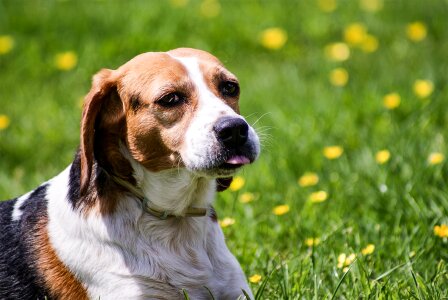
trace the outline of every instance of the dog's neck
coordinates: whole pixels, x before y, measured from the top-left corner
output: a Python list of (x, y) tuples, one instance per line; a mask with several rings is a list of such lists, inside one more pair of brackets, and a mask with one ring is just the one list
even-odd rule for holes
[(215, 180), (199, 176), (183, 168), (154, 172), (149, 171), (131, 157), (129, 153), (123, 153), (130, 163), (134, 171), (134, 176), (138, 187), (149, 201), (152, 208), (161, 211), (166, 211), (173, 215), (183, 215), (189, 207), (198, 207), (207, 208), (211, 205), (216, 189), (216, 184)]

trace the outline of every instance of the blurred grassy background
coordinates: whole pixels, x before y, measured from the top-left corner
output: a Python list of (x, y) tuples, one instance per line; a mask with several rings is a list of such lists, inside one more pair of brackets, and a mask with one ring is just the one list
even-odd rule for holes
[(242, 172), (232, 189), (219, 195), (216, 206), (231, 250), (236, 254), (260, 299), (336, 298), (347, 299), (395, 298), (440, 299), (448, 297), (447, 237), (448, 209), (447, 166), (444, 160), (447, 151), (448, 1), (390, 0), (237, 1), (233, 0), (104, 1), (1, 1), (0, 9), (0, 199), (11, 198), (32, 189), (65, 168), (71, 161), (79, 140), (80, 101), (89, 90), (91, 76), (103, 67), (115, 68), (139, 53), (165, 50), (185, 46), (206, 50), (219, 57), (240, 80), (242, 88), (241, 111), (259, 131), (263, 141), (263, 151), (259, 161)]

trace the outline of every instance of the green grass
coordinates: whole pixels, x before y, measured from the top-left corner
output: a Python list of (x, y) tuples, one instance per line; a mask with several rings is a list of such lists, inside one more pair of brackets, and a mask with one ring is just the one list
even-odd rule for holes
[[(315, 1), (221, 1), (220, 15), (210, 19), (200, 14), (201, 1), (191, 0), (185, 8), (174, 8), (166, 1), (0, 1), (0, 35), (12, 35), (16, 44), (11, 52), (0, 56), (0, 113), (10, 117), (11, 125), (0, 133), (0, 199), (11, 198), (26, 192), (64, 169), (70, 162), (79, 141), (80, 98), (89, 90), (91, 76), (102, 67), (115, 68), (140, 52), (161, 51), (182, 46), (200, 48), (216, 54), (240, 79), (242, 88), (241, 110), (261, 133), (263, 148), (259, 161), (241, 172), (247, 183), (237, 192), (226, 191), (218, 196), (216, 206), (220, 218), (231, 217), (237, 221), (224, 229), (229, 248), (235, 253), (247, 275), (261, 274), (262, 282), (250, 285), (259, 299), (448, 299), (448, 243), (432, 233), (434, 225), (448, 222), (447, 164), (429, 165), (427, 159), (431, 152), (447, 153), (448, 123), (447, 97), (448, 91), (448, 1), (385, 0), (383, 9), (375, 13), (362, 11), (356, 1), (338, 1), (338, 8), (332, 13), (321, 12)], [(343, 62), (331, 62), (324, 56), (324, 47), (330, 43), (342, 41), (344, 28), (352, 22), (362, 22), (379, 41), (379, 49), (371, 54), (352, 47), (350, 58)], [(267, 50), (259, 44), (259, 33), (270, 27), (282, 27), (288, 34), (287, 44), (279, 50)], [(53, 60), (56, 54), (67, 50), (76, 52), (78, 59), (77, 67), (67, 72), (56, 70)], [(428, 32), (426, 39), (417, 43), (406, 38), (406, 24), (416, 21), (425, 22)], [(424, 101), (414, 95), (412, 88), (415, 79), (428, 79), (435, 83), (434, 93)], [(327, 74), (336, 67), (344, 67), (351, 76), (346, 87), (334, 87), (329, 82)], [(296, 181), (304, 172), (316, 172), (321, 180), (316, 186), (301, 188)], [(357, 253), (357, 258), (346, 273), (336, 266), (339, 253)], [(394, 91), (401, 95), (401, 105), (394, 111), (383, 107), (383, 95)], [(322, 154), (323, 147), (340, 144), (345, 150), (337, 160), (328, 160)], [(322, 203), (310, 203), (307, 199), (310, 192), (325, 190), (330, 197)], [(391, 154), (390, 160), (382, 166), (375, 162), (375, 152), (387, 148)], [(242, 192), (255, 193), (256, 200), (245, 205), (237, 199)], [(287, 203), (291, 210), (283, 216), (273, 215), (272, 208)], [(303, 243), (308, 237), (319, 237), (322, 241), (312, 249)], [(376, 248), (372, 255), (362, 256), (359, 251), (371, 242)]]

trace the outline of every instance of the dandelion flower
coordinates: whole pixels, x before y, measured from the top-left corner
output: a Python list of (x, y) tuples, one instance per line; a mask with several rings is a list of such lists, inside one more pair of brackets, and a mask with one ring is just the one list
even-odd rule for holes
[(318, 203), (323, 202), (327, 200), (328, 196), (327, 192), (323, 191), (316, 191), (318, 192), (314, 192), (309, 195), (308, 200), (313, 203)]
[(254, 283), (259, 283), (261, 281), (262, 277), (262, 276), (258, 274), (254, 274), (253, 276), (249, 277), (249, 280), (250, 282), (256, 284)]
[(237, 191), (241, 189), (244, 185), (245, 184), (245, 180), (244, 178), (240, 176), (235, 176), (237, 177), (234, 177), (229, 187), (230, 190), (233, 191)]
[(11, 36), (7, 35), (4, 35), (0, 36), (0, 55), (6, 54), (10, 52), (13, 49), (14, 45), (14, 40)]
[(383, 7), (383, 0), (360, 0), (360, 8), (365, 11), (370, 12), (375, 12), (380, 11)]
[(288, 205), (284, 204), (286, 205), (281, 205), (274, 207), (273, 211), (273, 215), (274, 214), (278, 216), (283, 215), (289, 212), (290, 208), (289, 205)]
[(361, 23), (352, 23), (347, 26), (344, 30), (344, 40), (350, 45), (355, 46), (359, 45), (365, 40), (367, 33), (367, 31), (365, 25)]
[(208, 18), (212, 18), (216, 17), (220, 14), (221, 8), (219, 1), (215, 0), (205, 0), (201, 3), (200, 10), (201, 14), (205, 17)]
[(331, 71), (329, 77), (330, 83), (335, 86), (342, 87), (346, 85), (348, 81), (349, 77), (348, 72), (343, 68), (336, 68)]
[(329, 60), (334, 61), (344, 61), (348, 59), (350, 55), (350, 50), (346, 43), (340, 42), (336, 42), (338, 43), (333, 43), (326, 46), (324, 50), (325, 54), (325, 55)]
[(373, 253), (375, 249), (375, 245), (373, 244), (368, 244), (366, 247), (361, 250), (362, 255), (365, 255), (363, 256), (369, 255)]
[(234, 224), (235, 223), (235, 219), (229, 217), (225, 217), (223, 220), (219, 221), (220, 226), (223, 228), (228, 227)]
[(321, 238), (307, 238), (305, 241), (305, 245), (308, 245), (306, 246), (311, 247), (319, 245), (321, 240), (319, 239)]
[[(346, 267), (353, 263), (353, 262), (356, 258), (356, 254), (353, 253), (347, 256), (345, 253), (341, 253), (338, 257), (337, 261), (338, 259), (337, 267), (340, 268)], [(344, 270), (346, 271), (342, 270), (345, 272), (349, 269)]]
[(414, 93), (420, 98), (426, 98), (431, 95), (434, 89), (434, 85), (432, 81), (428, 80), (417, 80), (414, 82), (413, 89)]
[(442, 225), (438, 225), (434, 226), (434, 234), (439, 237), (443, 238), (447, 238), (448, 236), (448, 225), (444, 224), (440, 224)]
[(368, 34), (367, 34), (364, 39), (361, 43), (360, 46), (361, 50), (367, 53), (371, 53), (376, 51), (378, 48), (379, 44), (378, 40), (375, 36)]
[(60, 70), (67, 71), (72, 69), (76, 66), (77, 62), (77, 56), (75, 52), (71, 51), (67, 51), (67, 52), (60, 53), (56, 55), (55, 59), (55, 63), (56, 67)]
[(350, 265), (355, 260), (356, 256), (357, 255), (353, 253), (348, 256), (347, 257), (345, 261), (345, 265)]
[(323, 154), (326, 158), (331, 160), (339, 158), (342, 154), (343, 154), (344, 150), (341, 146), (327, 146), (329, 147), (325, 147), (323, 151)]
[(342, 253), (338, 256), (337, 261), (337, 267), (340, 268), (344, 267), (344, 265), (346, 258), (346, 254), (344, 253)]
[(302, 187), (314, 186), (315, 185), (319, 182), (319, 178), (317, 174), (315, 173), (307, 172), (300, 177), (298, 181), (298, 184)]
[(10, 119), (7, 115), (1, 114), (0, 114), (0, 130), (3, 130), (7, 128), (7, 126), (8, 128), (10, 123)]
[(185, 7), (188, 3), (190, 1), (186, 0), (171, 0), (169, 1), (172, 7), (178, 8)]
[(392, 110), (396, 108), (400, 105), (401, 101), (401, 98), (399, 94), (397, 93), (389, 93), (383, 97), (383, 103), (386, 108)]
[(337, 8), (337, 4), (336, 0), (318, 0), (317, 2), (319, 9), (323, 11), (324, 12), (332, 12)]
[(380, 150), (382, 151), (378, 151), (375, 156), (375, 159), (378, 164), (383, 164), (389, 161), (391, 155), (389, 151), (387, 150)]
[(246, 193), (242, 193), (239, 197), (239, 201), (242, 203), (247, 203), (252, 202), (255, 198), (254, 194), (249, 192), (244, 192)]
[(272, 27), (274, 28), (269, 28), (265, 30), (261, 33), (261, 37), (260, 41), (262, 46), (268, 49), (275, 50), (282, 48), (285, 44), (287, 40), (287, 33), (284, 29), (277, 27)]
[(406, 32), (407, 36), (411, 41), (415, 42), (419, 42), (425, 39), (427, 35), (427, 28), (425, 24), (423, 22), (417, 21), (418, 22), (414, 22), (407, 25)]
[(437, 152), (433, 152), (432, 154), (431, 152), (428, 158), (428, 162), (430, 165), (434, 165), (441, 164), (445, 159), (445, 157), (443, 153)]

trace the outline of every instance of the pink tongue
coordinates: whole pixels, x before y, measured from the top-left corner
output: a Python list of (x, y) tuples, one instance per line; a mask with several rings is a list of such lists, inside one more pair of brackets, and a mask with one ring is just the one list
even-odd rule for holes
[(237, 155), (230, 158), (225, 162), (229, 164), (240, 165), (249, 164), (250, 162), (250, 161), (247, 157), (243, 156), (241, 156)]

